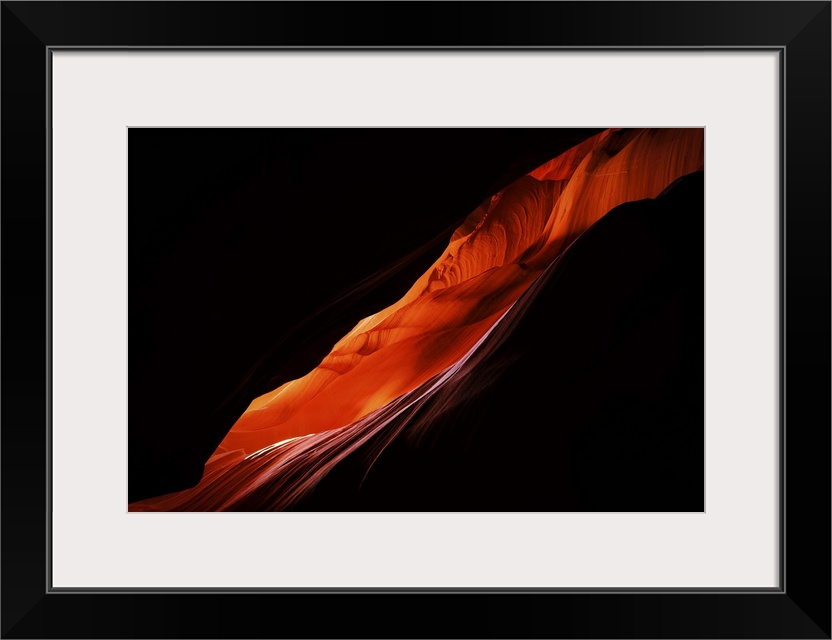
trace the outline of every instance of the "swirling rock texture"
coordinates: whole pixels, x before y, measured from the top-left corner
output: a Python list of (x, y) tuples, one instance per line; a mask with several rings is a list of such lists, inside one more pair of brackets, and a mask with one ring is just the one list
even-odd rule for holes
[[(359, 322), (311, 372), (251, 401), (210, 459), (200, 483), (192, 489), (130, 504), (130, 510), (568, 510), (692, 510), (701, 509), (702, 359), (702, 184), (704, 131), (700, 129), (610, 129), (591, 137), (491, 196), (469, 215), (451, 237), (446, 250), (399, 301)], [(630, 481), (612, 480), (623, 472)]]

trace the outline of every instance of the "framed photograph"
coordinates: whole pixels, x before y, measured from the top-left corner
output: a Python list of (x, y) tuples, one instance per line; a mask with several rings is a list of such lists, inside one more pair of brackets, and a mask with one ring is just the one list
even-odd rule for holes
[[(830, 2), (300, 3), (6, 2), (2, 3), (4, 348), (2, 635), (10, 638), (468, 636), (545, 637), (830, 637)], [(308, 617), (305, 607), (323, 607), (329, 615)]]

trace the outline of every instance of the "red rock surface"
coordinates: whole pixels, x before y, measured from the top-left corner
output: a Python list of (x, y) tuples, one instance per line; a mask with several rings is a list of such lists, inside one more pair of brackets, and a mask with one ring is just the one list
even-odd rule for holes
[(359, 322), (310, 373), (254, 400), (221, 443), (220, 452), (240, 449), (249, 454), (281, 440), (346, 426), (415, 387), (457, 361), (521, 295), (564, 246), (565, 242), (588, 228), (604, 214), (623, 202), (655, 197), (679, 176), (703, 169), (703, 129), (646, 129), (620, 131), (608, 130), (558, 156), (491, 197), (467, 217), (453, 235), (445, 252), (400, 301)]
[[(704, 129), (611, 129), (596, 135), (522, 177), (480, 205), (453, 234), (446, 250), (399, 301), (358, 323), (311, 372), (253, 400), (228, 433), (209, 462), (202, 482), (191, 490), (130, 505), (132, 510), (177, 508), (191, 499), (200, 504), (201, 493), (243, 458), (284, 440), (342, 429), (391, 404), (462, 359), (570, 243), (616, 206), (626, 202), (656, 197), (677, 178), (704, 168)], [(239, 482), (252, 481), (250, 464)]]

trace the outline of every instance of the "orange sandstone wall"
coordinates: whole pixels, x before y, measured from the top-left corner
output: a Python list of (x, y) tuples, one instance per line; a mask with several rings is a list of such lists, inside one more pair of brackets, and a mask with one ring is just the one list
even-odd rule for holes
[(241, 450), (246, 455), (285, 439), (345, 427), (421, 384), (462, 357), (570, 242), (616, 206), (629, 201), (656, 197), (678, 177), (704, 169), (704, 129), (638, 129), (604, 131), (557, 157), (500, 191), (470, 214), (452, 236), (445, 252), (401, 300), (358, 323), (311, 372), (253, 400), (218, 448), (215, 459), (227, 452)]

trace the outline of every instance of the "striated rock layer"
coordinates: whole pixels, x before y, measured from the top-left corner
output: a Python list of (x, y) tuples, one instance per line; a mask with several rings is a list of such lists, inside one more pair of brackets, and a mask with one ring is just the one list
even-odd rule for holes
[(131, 505), (131, 510), (204, 509), (234, 508), (230, 495), (263, 482), (260, 465), (267, 465), (271, 485), (285, 483), (283, 499), (274, 490), (269, 493), (277, 509), (290, 506), (292, 492), (316, 484), (336, 462), (384, 428), (391, 417), (412, 409), (414, 398), (422, 396), (470, 358), (473, 349), (490, 335), (497, 323), (572, 242), (615, 207), (627, 202), (656, 197), (678, 178), (704, 169), (704, 130), (698, 129), (606, 130), (548, 162), (496, 194), (470, 214), (452, 236), (446, 251), (397, 303), (359, 322), (310, 373), (254, 400), (232, 428), (208, 464), (202, 482), (193, 489)]
[(222, 451), (241, 449), (247, 454), (284, 439), (345, 426), (417, 386), (458, 360), (529, 286), (564, 246), (564, 242), (585, 230), (607, 212), (622, 202), (655, 197), (677, 177), (703, 168), (703, 129), (647, 129), (622, 131), (606, 131), (553, 160), (498, 193), (472, 213), (452, 237), (447, 250), (399, 302), (362, 321), (334, 346), (330, 354), (310, 373), (254, 400), (220, 445)]

